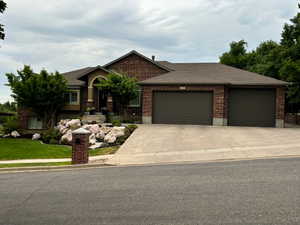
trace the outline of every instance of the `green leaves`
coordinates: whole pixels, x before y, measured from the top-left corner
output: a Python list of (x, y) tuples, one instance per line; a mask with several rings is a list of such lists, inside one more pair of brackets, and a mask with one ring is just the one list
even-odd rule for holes
[(29, 66), (24, 66), (23, 70), (17, 71), (17, 75), (11, 73), (6, 75), (8, 80), (8, 84), (11, 88), (13, 94), (12, 96), (20, 107), (30, 108), (36, 113), (38, 117), (42, 118), (48, 124), (50, 124), (50, 121), (54, 119), (57, 113), (65, 104), (64, 95), (67, 91), (66, 81), (63, 76), (58, 73), (49, 73), (45, 70), (43, 70), (39, 73), (34, 73)]
[(245, 47), (247, 43), (243, 40), (236, 42), (232, 42), (230, 45), (230, 51), (224, 53), (220, 58), (221, 63), (243, 69), (290, 82), (287, 93), (288, 101), (290, 103), (300, 103), (300, 12), (295, 17), (291, 19), (291, 23), (284, 25), (280, 44), (273, 41), (263, 41), (253, 52), (247, 52)]
[[(7, 5), (3, 0), (0, 0), (0, 13), (4, 13), (5, 9), (6, 9)], [(4, 27), (1, 23), (0, 25), (0, 39), (2, 39), (2, 41), (5, 37), (4, 31)]]
[(99, 84), (95, 84), (96, 87), (105, 92), (110, 94), (114, 97), (118, 99), (121, 103), (125, 105), (129, 103), (128, 102), (136, 97), (138, 93), (138, 86), (135, 78), (132, 78), (122, 74), (112, 73), (108, 75), (106, 80), (102, 79), (101, 79)]

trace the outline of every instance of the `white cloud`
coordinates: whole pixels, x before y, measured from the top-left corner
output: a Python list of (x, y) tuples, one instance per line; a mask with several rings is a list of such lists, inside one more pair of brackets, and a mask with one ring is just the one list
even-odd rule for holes
[(159, 1), (147, 0), (85, 0), (81, 1), (67, 0), (9, 0), (7, 11), (0, 18), (6, 26), (7, 39), (0, 43), (0, 101), (6, 100), (10, 92), (3, 85), (5, 81), (4, 73), (16, 71), (24, 64), (31, 64), (36, 71), (45, 68), (51, 71), (58, 70), (62, 72), (86, 66), (104, 64), (133, 49), (140, 51), (148, 56), (155, 54), (158, 59), (174, 61), (217, 61), (219, 56), (227, 49), (230, 41), (244, 39), (248, 41), (250, 49), (256, 47), (261, 41), (271, 39), (279, 41), (283, 24), (297, 12), (297, 4), (293, 1), (271, 0), (191, 0), (187, 1), (177, 0), (163, 0)]

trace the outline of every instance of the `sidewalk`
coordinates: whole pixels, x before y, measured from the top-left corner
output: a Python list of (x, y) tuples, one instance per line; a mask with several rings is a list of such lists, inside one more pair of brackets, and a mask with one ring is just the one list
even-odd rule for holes
[[(48, 163), (65, 162), (71, 162), (71, 158), (64, 158), (60, 159), (35, 159), (17, 160), (6, 160), (0, 161), (0, 164), (14, 164), (31, 163)], [(91, 163), (96, 162), (103, 161), (103, 162), (108, 160), (112, 158), (114, 156), (112, 155), (101, 155), (97, 156), (89, 157), (89, 160)]]

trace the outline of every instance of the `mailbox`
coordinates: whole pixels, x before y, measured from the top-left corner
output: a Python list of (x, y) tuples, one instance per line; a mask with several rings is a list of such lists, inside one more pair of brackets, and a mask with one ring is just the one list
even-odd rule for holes
[(89, 159), (89, 137), (91, 133), (88, 131), (82, 128), (80, 128), (72, 132), (72, 164), (84, 164), (88, 163)]

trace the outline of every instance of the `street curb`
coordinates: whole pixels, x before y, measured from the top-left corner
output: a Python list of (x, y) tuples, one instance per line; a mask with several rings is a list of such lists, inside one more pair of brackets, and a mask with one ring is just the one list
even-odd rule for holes
[(283, 156), (265, 157), (250, 158), (222, 159), (202, 161), (190, 161), (180, 162), (158, 163), (136, 164), (121, 165), (115, 164), (105, 164), (107, 163), (95, 164), (74, 165), (62, 166), (50, 166), (28, 167), (23, 167), (5, 168), (1, 168), (0, 170), (0, 174), (3, 173), (3, 174), (8, 173), (34, 172), (51, 171), (61, 171), (81, 169), (88, 169), (110, 167), (116, 167), (121, 168), (132, 167), (155, 166), (160, 166), (190, 164), (199, 164), (214, 163), (231, 162), (246, 161), (276, 159), (281, 159), (300, 158), (300, 155), (287, 155)]
[(45, 166), (27, 167), (22, 167), (4, 168), (0, 168), (0, 173), (13, 172), (22, 172), (39, 171), (49, 171), (68, 170), (79, 169), (92, 168), (105, 167), (112, 166), (116, 166), (114, 165), (104, 163), (98, 164), (100, 163), (95, 164), (91, 164), (75, 165), (57, 166)]

